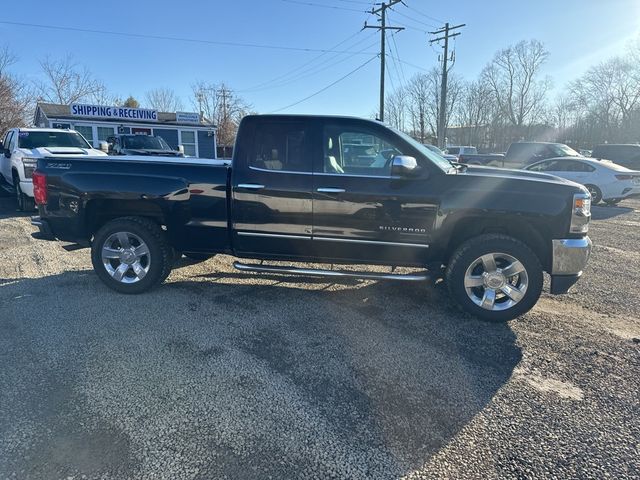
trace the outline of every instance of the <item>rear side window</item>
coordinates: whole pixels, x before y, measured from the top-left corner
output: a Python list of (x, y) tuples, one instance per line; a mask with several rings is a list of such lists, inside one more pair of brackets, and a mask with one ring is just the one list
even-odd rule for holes
[(255, 135), (254, 150), (250, 157), (249, 166), (256, 168), (275, 171), (311, 172), (311, 158), (306, 158), (305, 151), (306, 138), (304, 125), (292, 123), (275, 124), (271, 123), (258, 126)]
[(460, 148), (456, 147), (451, 147), (447, 149), (447, 153), (453, 155), (458, 155), (460, 152)]

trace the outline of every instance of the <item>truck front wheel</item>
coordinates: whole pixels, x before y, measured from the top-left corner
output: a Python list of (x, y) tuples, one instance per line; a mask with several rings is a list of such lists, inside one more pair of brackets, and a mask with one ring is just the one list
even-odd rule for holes
[(97, 275), (107, 286), (118, 292), (128, 294), (135, 294), (144, 292), (153, 288), (164, 281), (170, 272), (173, 261), (173, 252), (166, 240), (164, 233), (158, 225), (150, 220), (138, 217), (126, 217), (111, 221), (102, 227), (95, 235), (92, 245), (92, 264)]
[(452, 255), (445, 273), (445, 279), (450, 293), (463, 310), (484, 320), (499, 322), (511, 320), (527, 312), (535, 305), (541, 294), (543, 283), (543, 271), (537, 256), (528, 246), (516, 239), (502, 234), (484, 234), (466, 241)]

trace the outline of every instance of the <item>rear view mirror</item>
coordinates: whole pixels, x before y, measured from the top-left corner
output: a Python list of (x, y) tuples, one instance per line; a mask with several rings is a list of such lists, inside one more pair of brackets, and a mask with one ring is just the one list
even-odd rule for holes
[(419, 173), (420, 169), (418, 165), (417, 161), (414, 157), (401, 155), (402, 156), (395, 156), (392, 161), (391, 172), (392, 177), (416, 177)]

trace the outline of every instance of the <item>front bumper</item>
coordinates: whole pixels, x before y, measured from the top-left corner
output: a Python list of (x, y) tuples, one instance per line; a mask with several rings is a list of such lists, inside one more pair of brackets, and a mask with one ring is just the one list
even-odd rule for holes
[(32, 181), (20, 181), (20, 188), (23, 193), (29, 197), (34, 197), (33, 186), (33, 185)]
[(551, 284), (550, 293), (555, 294), (563, 294), (568, 292), (571, 287), (578, 281), (588, 261), (592, 247), (592, 243), (589, 237), (586, 236), (580, 239), (552, 239), (552, 257)]

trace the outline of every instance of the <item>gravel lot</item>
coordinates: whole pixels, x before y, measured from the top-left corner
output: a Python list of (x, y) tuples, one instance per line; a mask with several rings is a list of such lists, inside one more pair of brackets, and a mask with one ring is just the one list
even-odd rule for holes
[(50, 479), (385, 478), (640, 478), (640, 201), (624, 201), (619, 208), (595, 207), (591, 236), (596, 245), (590, 266), (573, 293), (562, 297), (544, 296), (534, 310), (520, 319), (503, 325), (484, 324), (456, 311), (443, 288), (370, 282), (327, 283), (323, 281), (241, 274), (231, 269), (232, 258), (220, 256), (201, 264), (181, 264), (161, 288), (138, 297), (121, 296), (105, 288), (91, 271), (88, 250), (67, 253), (57, 244), (32, 240), (28, 217), (15, 213), (11, 198), (0, 198), (0, 478)]

